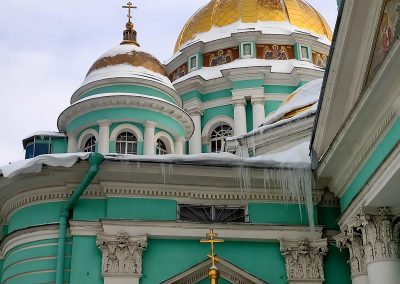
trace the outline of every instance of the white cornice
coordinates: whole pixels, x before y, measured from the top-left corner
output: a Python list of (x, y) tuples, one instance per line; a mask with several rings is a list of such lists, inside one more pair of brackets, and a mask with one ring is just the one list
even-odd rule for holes
[[(189, 115), (181, 108), (173, 104), (163, 100), (147, 96), (132, 94), (126, 94), (114, 93), (109, 96), (104, 96), (91, 98), (75, 103), (65, 110), (63, 112), (58, 119), (58, 128), (65, 130), (69, 122), (78, 117), (84, 114), (95, 110), (99, 110), (109, 108), (128, 107), (145, 109), (160, 113), (173, 118), (185, 127), (186, 135), (186, 139), (190, 138), (194, 130), (194, 125)], [(171, 129), (164, 129), (176, 136), (179, 133), (176, 133)]]
[[(156, 221), (152, 222), (140, 221), (104, 220), (100, 222), (74, 221), (70, 222), (71, 235), (78, 236), (97, 235), (99, 232), (99, 224), (102, 225), (103, 233), (109, 235), (114, 235), (120, 232), (125, 232), (131, 236), (135, 236), (146, 235), (150, 238), (157, 239), (198, 239), (203, 238), (210, 229), (210, 227), (217, 231), (220, 237), (226, 240), (233, 241), (276, 241), (284, 239), (287, 240), (297, 240), (301, 239), (309, 240), (320, 239), (322, 236), (322, 227), (317, 226), (315, 232), (311, 232), (309, 226), (273, 225), (239, 224), (210, 224), (194, 223), (175, 221)], [(93, 231), (88, 230), (93, 227)]]

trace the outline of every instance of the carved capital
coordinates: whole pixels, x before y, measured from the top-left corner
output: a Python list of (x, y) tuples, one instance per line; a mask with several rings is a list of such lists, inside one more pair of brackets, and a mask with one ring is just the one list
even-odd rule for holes
[(362, 235), (352, 230), (346, 230), (335, 237), (337, 247), (341, 249), (345, 248), (349, 249), (350, 257), (348, 263), (350, 264), (352, 277), (355, 277), (359, 275), (363, 275), (367, 274), (367, 270), (366, 265), (364, 248), (362, 242)]
[(98, 236), (97, 245), (102, 253), (102, 275), (119, 275), (119, 277), (123, 275), (130, 276), (141, 276), (142, 268), (142, 257), (147, 245), (147, 239), (145, 236), (137, 237), (129, 237), (127, 233), (123, 232), (115, 236)]
[(380, 208), (378, 209), (364, 208), (353, 218), (352, 222), (346, 225), (345, 229), (348, 233), (346, 234), (358, 234), (362, 240), (362, 244), (364, 252), (365, 262), (367, 264), (374, 261), (393, 259), (399, 259), (399, 224), (395, 222), (395, 219), (389, 208)]
[(323, 282), (324, 278), (323, 259), (327, 252), (327, 240), (325, 239), (311, 242), (306, 240), (298, 241), (281, 241), (281, 252), (285, 259), (287, 276), (288, 281), (319, 281)]

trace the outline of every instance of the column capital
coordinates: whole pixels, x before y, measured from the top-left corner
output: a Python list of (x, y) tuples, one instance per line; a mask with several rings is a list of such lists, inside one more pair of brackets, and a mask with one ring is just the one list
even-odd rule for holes
[(347, 230), (334, 237), (336, 242), (336, 246), (341, 249), (345, 248), (349, 249), (350, 257), (349, 262), (351, 270), (351, 274), (352, 278), (362, 275), (367, 275), (367, 269), (365, 256), (364, 247), (362, 243), (362, 238), (361, 234), (353, 231), (347, 231)]
[(147, 247), (147, 236), (129, 237), (127, 233), (123, 232), (114, 236), (100, 235), (97, 239), (96, 243), (102, 254), (102, 275), (105, 276), (118, 278), (135, 277), (140, 277), (142, 272), (142, 256)]
[(144, 127), (149, 128), (155, 128), (158, 124), (158, 123), (151, 121), (146, 121), (143, 123)]
[(328, 250), (327, 239), (322, 239), (311, 242), (307, 240), (286, 241), (284, 240), (281, 241), (281, 252), (285, 259), (287, 276), (289, 283), (308, 281), (318, 283), (323, 283), (324, 279), (324, 263), (323, 259)]
[(179, 136), (175, 138), (175, 141), (179, 143), (182, 143), (186, 141), (184, 137), (180, 136)]
[(245, 98), (233, 97), (231, 100), (232, 104), (235, 106), (244, 106), (246, 105), (246, 101)]
[(399, 259), (399, 238), (400, 224), (392, 213), (389, 208), (362, 208), (348, 224), (344, 225), (342, 231), (344, 231), (351, 235), (359, 234), (362, 241), (366, 264), (377, 261)]
[(192, 116), (201, 116), (203, 113), (203, 104), (200, 100), (196, 99), (195, 99), (185, 102), (184, 107), (184, 108), (189, 115)]
[(251, 97), (251, 101), (252, 105), (257, 104), (264, 104), (265, 102), (265, 98), (264, 96), (260, 97), (262, 96), (253, 96), (255, 97)]
[(109, 120), (99, 120), (95, 122), (100, 126), (109, 126), (111, 125), (111, 121)]

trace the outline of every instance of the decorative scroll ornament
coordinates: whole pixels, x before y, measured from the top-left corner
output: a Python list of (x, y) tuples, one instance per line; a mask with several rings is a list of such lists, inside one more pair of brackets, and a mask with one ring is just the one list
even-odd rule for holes
[(309, 241), (305, 240), (301, 241), (281, 241), (281, 253), (285, 258), (287, 275), (288, 281), (309, 280), (321, 280), (321, 284), (324, 280), (323, 259), (327, 252), (327, 240), (321, 240), (310, 243)]
[(350, 258), (348, 262), (350, 265), (352, 278), (359, 275), (363, 275), (367, 274), (367, 270), (366, 266), (364, 248), (362, 242), (362, 238), (361, 234), (350, 229), (343, 232), (335, 237), (337, 247), (341, 248), (349, 248)]
[(147, 245), (147, 237), (140, 237), (130, 238), (127, 233), (122, 232), (115, 236), (99, 236), (97, 240), (97, 245), (102, 253), (102, 274), (114, 274), (135, 275), (140, 276), (142, 271), (142, 257)]

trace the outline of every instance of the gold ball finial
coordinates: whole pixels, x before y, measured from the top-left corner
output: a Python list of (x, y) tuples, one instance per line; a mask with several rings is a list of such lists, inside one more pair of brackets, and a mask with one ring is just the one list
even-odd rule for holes
[(214, 267), (210, 268), (210, 269), (208, 273), (209, 278), (212, 279), (219, 279), (220, 275), (220, 274), (219, 270), (215, 267)]

